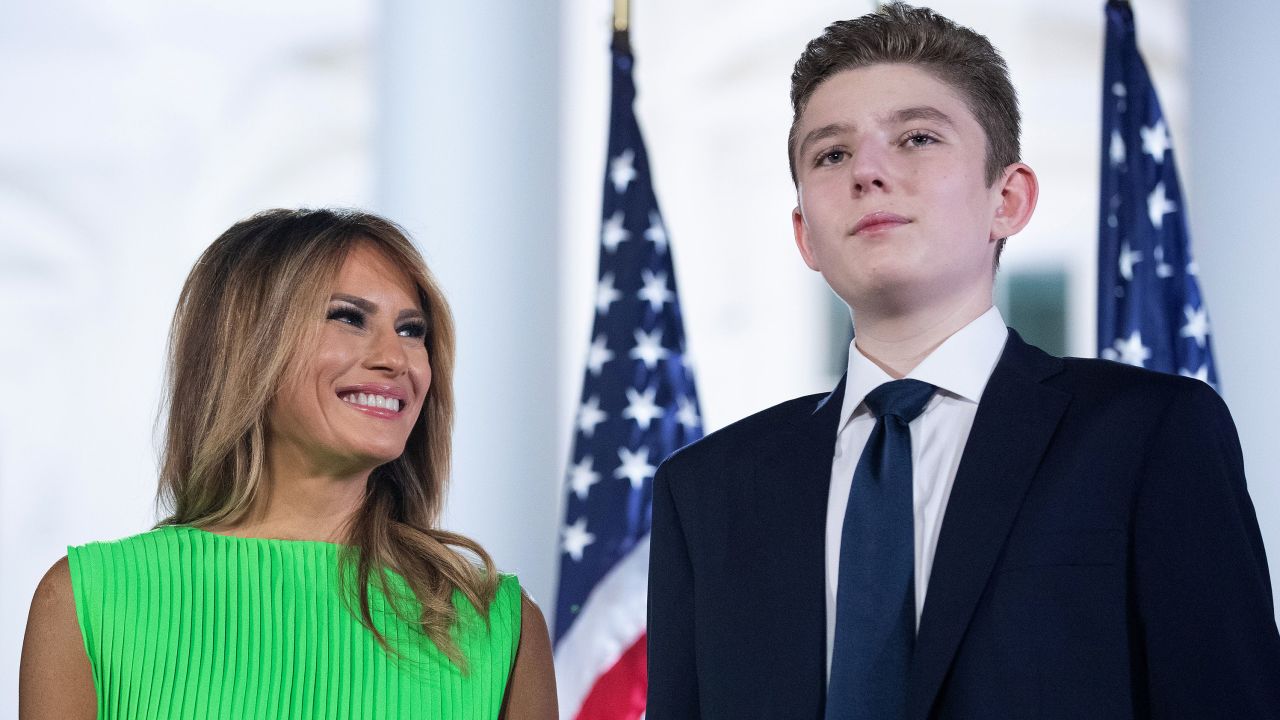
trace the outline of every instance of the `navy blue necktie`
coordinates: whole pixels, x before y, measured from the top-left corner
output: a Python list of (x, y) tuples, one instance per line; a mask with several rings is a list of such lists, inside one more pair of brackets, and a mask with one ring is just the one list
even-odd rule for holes
[(829, 720), (893, 720), (904, 717), (907, 675), (915, 637), (914, 529), (911, 439), (908, 424), (920, 414), (936, 387), (917, 380), (904, 379), (882, 384), (866, 396), (865, 402), (877, 420), (855, 470), (843, 524), (840, 549), (834, 642), (825, 718)]

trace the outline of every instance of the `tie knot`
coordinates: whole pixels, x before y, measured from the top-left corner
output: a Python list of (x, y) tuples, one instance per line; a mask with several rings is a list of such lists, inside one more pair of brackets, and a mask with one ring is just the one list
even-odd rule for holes
[(865, 398), (865, 402), (875, 416), (879, 418), (892, 415), (898, 417), (905, 423), (909, 423), (919, 416), (935, 390), (935, 386), (918, 380), (908, 379), (900, 379), (883, 384), (871, 391)]

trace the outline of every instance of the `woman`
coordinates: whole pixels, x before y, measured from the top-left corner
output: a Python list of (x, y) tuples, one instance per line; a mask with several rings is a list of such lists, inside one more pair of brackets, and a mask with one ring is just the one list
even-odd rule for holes
[(173, 512), (153, 531), (119, 541), (74, 547), (41, 580), (29, 616), (20, 676), (20, 718), (549, 718), (555, 715), (554, 679), (545, 621), (512, 576), (499, 576), (488, 554), (472, 540), (439, 529), (450, 455), (454, 337), (450, 314), (440, 290), (403, 231), (386, 220), (360, 212), (272, 210), (235, 224), (204, 253), (186, 281), (171, 328), (165, 438), (159, 492)]

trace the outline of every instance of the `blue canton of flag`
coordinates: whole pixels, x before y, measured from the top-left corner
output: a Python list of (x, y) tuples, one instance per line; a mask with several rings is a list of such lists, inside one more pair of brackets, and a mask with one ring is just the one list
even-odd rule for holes
[(680, 447), (701, 437), (702, 423), (692, 375), (685, 358), (685, 340), (668, 237), (654, 194), (647, 155), (633, 108), (635, 95), (631, 54), (615, 42), (613, 53), (613, 89), (594, 322), (567, 481), (554, 638), (561, 713), (566, 718), (636, 718), (642, 713), (647, 679), (645, 667), (645, 607), (653, 477), (659, 463)]
[(1136, 44), (1134, 20), (1128, 1), (1110, 0), (1105, 9), (1107, 23), (1102, 114), (1102, 141), (1099, 246), (1098, 345), (1100, 357), (1161, 371), (1197, 378), (1218, 388), (1218, 377), (1213, 360), (1208, 317), (1189, 246), (1185, 211), (1168, 131), (1156, 94)]

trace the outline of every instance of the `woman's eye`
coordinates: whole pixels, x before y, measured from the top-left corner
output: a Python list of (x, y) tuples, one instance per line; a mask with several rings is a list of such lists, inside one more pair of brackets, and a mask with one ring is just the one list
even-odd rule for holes
[(331, 308), (327, 315), (327, 319), (350, 325), (359, 328), (363, 328), (365, 323), (365, 318), (363, 313), (358, 310), (350, 308)]
[(413, 322), (401, 325), (397, 330), (398, 334), (403, 337), (412, 338), (425, 338), (426, 334), (426, 326), (422, 323)]

